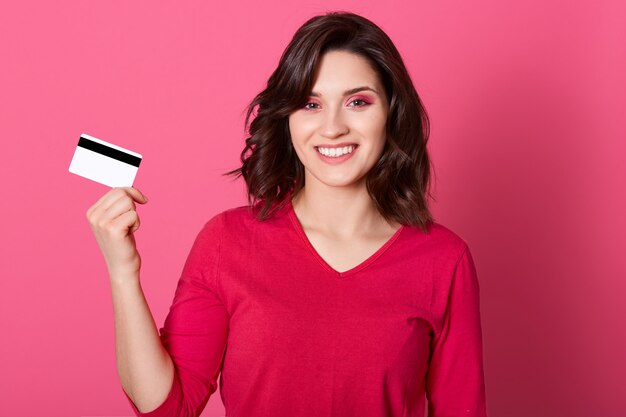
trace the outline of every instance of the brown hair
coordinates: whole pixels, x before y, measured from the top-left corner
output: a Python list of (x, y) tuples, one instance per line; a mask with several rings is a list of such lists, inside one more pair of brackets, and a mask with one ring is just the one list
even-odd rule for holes
[[(253, 207), (262, 202), (263, 206), (257, 216), (261, 221), (285, 204), (290, 193), (297, 194), (304, 187), (304, 168), (292, 145), (288, 122), (289, 115), (304, 105), (309, 97), (317, 64), (323, 54), (331, 50), (341, 50), (357, 54), (365, 58), (378, 73), (389, 99), (389, 110), (386, 128), (386, 141), (382, 156), (366, 177), (366, 187), (378, 210), (385, 219), (418, 226), (427, 234), (426, 224), (433, 221), (426, 199), (430, 195), (430, 161), (426, 147), (429, 134), (429, 122), (428, 117), (399, 53), (389, 37), (376, 25), (368, 19), (349, 12), (329, 12), (311, 18), (300, 27), (281, 56), (278, 66), (268, 80), (267, 87), (254, 98), (247, 108), (245, 125), (250, 135), (240, 156), (242, 167), (224, 174), (242, 176), (247, 184), (249, 205)], [(249, 124), (250, 117), (258, 105), (254, 120)]]

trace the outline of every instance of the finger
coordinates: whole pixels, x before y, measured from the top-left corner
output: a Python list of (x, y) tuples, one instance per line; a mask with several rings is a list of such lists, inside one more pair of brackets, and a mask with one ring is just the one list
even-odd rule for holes
[(87, 216), (88, 218), (93, 217), (97, 219), (105, 212), (118, 203), (119, 200), (126, 199), (130, 201), (135, 200), (142, 204), (147, 203), (147, 198), (138, 190), (131, 187), (115, 187), (107, 193), (100, 199), (99, 205), (98, 203), (88, 210)]
[(91, 216), (90, 222), (93, 228), (100, 229), (108, 229), (110, 222), (123, 213), (135, 209), (134, 203), (128, 195), (124, 194), (115, 201), (106, 210), (102, 205), (94, 210)]
[(115, 218), (112, 222), (113, 229), (123, 232), (124, 235), (129, 235), (135, 232), (140, 226), (140, 222), (139, 217), (136, 211), (132, 210), (123, 213)]
[(108, 192), (103, 195), (93, 204), (89, 207), (86, 213), (88, 220), (91, 216), (91, 212), (92, 214), (102, 203), (111, 193), (114, 190), (109, 190)]
[(108, 192), (101, 198), (99, 203), (91, 207), (87, 214), (90, 223), (95, 224), (99, 224), (108, 217), (107, 211), (115, 202), (123, 197), (118, 190), (113, 189)]
[(117, 202), (121, 198), (127, 198), (143, 203), (145, 202), (145, 197), (138, 190), (131, 187), (117, 187), (112, 189), (110, 193), (110, 197), (106, 198), (101, 205), (106, 209), (107, 209)]
[(87, 215), (90, 216), (89, 212), (90, 213), (100, 212), (107, 209), (118, 199), (122, 196), (127, 194), (122, 187), (114, 187), (102, 196), (88, 211)]
[(136, 206), (134, 201), (127, 195), (123, 195), (117, 200), (109, 207), (103, 211), (102, 215), (103, 219), (107, 219), (109, 221), (116, 219), (119, 216), (129, 211), (136, 211)]
[(136, 201), (142, 204), (143, 204), (148, 201), (148, 199), (141, 191), (136, 188), (132, 187), (124, 187), (124, 188), (134, 199)]

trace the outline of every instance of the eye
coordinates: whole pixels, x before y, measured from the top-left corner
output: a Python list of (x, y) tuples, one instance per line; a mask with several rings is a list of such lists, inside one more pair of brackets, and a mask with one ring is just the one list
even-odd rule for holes
[(354, 103), (358, 103), (353, 107), (362, 107), (369, 104), (366, 100), (358, 98), (359, 99), (355, 99), (350, 102), (351, 104)]
[(307, 102), (303, 107), (303, 109), (308, 110), (314, 109), (316, 107), (310, 107), (311, 105), (316, 106), (319, 104), (312, 102)]

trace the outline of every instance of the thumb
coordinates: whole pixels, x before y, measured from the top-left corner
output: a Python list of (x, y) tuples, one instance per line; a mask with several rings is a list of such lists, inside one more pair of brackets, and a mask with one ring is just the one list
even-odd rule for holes
[(131, 187), (126, 187), (127, 191), (131, 194), (132, 199), (142, 204), (144, 204), (148, 202), (148, 198), (138, 189), (134, 187), (130, 186)]

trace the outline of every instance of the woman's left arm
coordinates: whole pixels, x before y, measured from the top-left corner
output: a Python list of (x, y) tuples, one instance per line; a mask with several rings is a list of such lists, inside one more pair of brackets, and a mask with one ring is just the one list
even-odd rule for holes
[(483, 366), (483, 350), (480, 311), (479, 285), (476, 269), (469, 248), (466, 246), (457, 262), (450, 285), (449, 294), (441, 329), (434, 337), (431, 344), (431, 357), (426, 382), (426, 391), (430, 417), (438, 417), (443, 416), (486, 417), (486, 402)]

